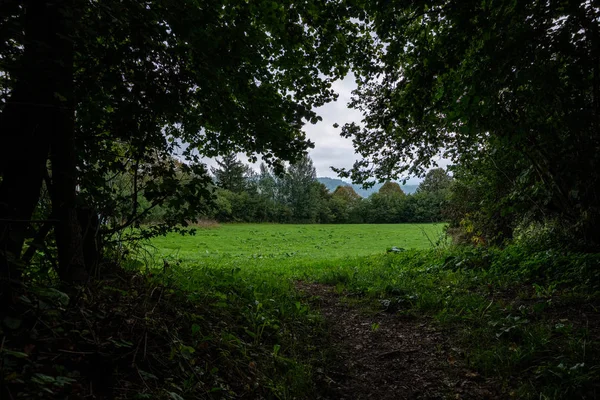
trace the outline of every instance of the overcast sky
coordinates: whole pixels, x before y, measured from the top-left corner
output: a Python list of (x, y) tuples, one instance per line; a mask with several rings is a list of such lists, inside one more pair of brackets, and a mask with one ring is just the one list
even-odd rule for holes
[[(354, 77), (351, 73), (343, 80), (338, 81), (334, 83), (333, 88), (339, 95), (338, 100), (315, 110), (324, 120), (314, 125), (310, 124), (305, 125), (304, 129), (309, 139), (315, 143), (315, 148), (310, 150), (309, 154), (313, 161), (319, 177), (337, 177), (337, 174), (331, 170), (330, 166), (350, 168), (354, 163), (358, 157), (354, 152), (351, 139), (342, 138), (340, 135), (342, 125), (348, 122), (360, 122), (361, 118), (360, 112), (348, 108), (347, 105), (351, 97), (351, 92), (356, 86), (354, 81)], [(339, 123), (340, 128), (333, 128), (334, 123)]]
[[(330, 166), (350, 168), (358, 158), (354, 151), (351, 140), (340, 137), (341, 128), (334, 129), (333, 125), (337, 123), (341, 126), (348, 122), (360, 122), (361, 118), (360, 112), (347, 108), (347, 104), (350, 100), (352, 90), (357, 86), (351, 73), (344, 79), (333, 84), (333, 88), (339, 95), (338, 100), (315, 110), (324, 120), (314, 125), (310, 124), (305, 125), (304, 129), (309, 139), (315, 143), (315, 148), (310, 150), (309, 154), (315, 166), (318, 177), (328, 177), (337, 178), (337, 174), (331, 170)], [(411, 177), (406, 184), (418, 184), (421, 179)], [(215, 166), (214, 160), (204, 160), (208, 165)], [(247, 158), (240, 154), (239, 159), (247, 163)], [(446, 166), (446, 162), (441, 161), (440, 166)], [(259, 169), (257, 164), (254, 169)]]

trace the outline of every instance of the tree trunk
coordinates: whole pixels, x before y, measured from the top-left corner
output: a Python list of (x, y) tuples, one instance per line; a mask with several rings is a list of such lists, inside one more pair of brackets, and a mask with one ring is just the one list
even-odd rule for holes
[(77, 162), (75, 146), (75, 111), (74, 88), (74, 50), (72, 41), (75, 19), (74, 13), (73, 0), (65, 0), (61, 3), (62, 21), (56, 26), (59, 39), (55, 44), (54, 51), (55, 56), (63, 66), (55, 73), (56, 100), (60, 106), (53, 115), (50, 149), (50, 157), (52, 173), (52, 188), (51, 192), (52, 208), (52, 213), (58, 221), (54, 229), (58, 253), (59, 275), (63, 281), (74, 283), (84, 283), (88, 278), (83, 252), (83, 236), (77, 210)]
[(56, 57), (55, 51), (56, 43), (64, 40), (59, 37), (57, 27), (62, 17), (57, 3), (49, 3), (38, 0), (28, 0), (24, 5), (26, 10), (24, 20), (25, 39), (22, 66), (14, 74), (15, 85), (10, 99), (7, 103), (0, 118), (0, 172), (2, 176), (0, 187), (0, 297), (10, 296), (12, 284), (20, 284), (22, 266), (19, 262), (25, 238), (32, 215), (38, 202), (49, 150), (50, 140), (48, 129), (52, 115), (56, 112), (55, 87), (55, 75), (62, 67)]

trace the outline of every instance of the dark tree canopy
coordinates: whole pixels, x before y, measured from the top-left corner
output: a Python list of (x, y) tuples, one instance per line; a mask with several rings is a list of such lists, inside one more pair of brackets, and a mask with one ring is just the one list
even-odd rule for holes
[[(312, 144), (306, 138), (301, 126), (321, 120), (312, 109), (337, 98), (330, 84), (348, 72), (351, 54), (357, 50), (362, 28), (352, 19), (348, 5), (341, 1), (208, 1), (132, 0), (109, 0), (100, 2), (27, 0), (1, 2), (0, 16), (0, 101), (0, 221), (0, 278), (19, 280), (17, 271), (24, 243), (31, 231), (23, 221), (30, 220), (37, 206), (43, 180), (49, 191), (52, 205), (48, 219), (58, 222), (39, 231), (54, 232), (58, 246), (59, 272), (63, 278), (72, 281), (73, 271), (87, 269), (80, 253), (82, 229), (76, 215), (82, 205), (95, 209), (103, 222), (101, 230), (106, 238), (127, 226), (136, 225), (158, 205), (166, 211), (163, 225), (144, 230), (147, 235), (157, 234), (194, 218), (211, 198), (209, 174), (200, 162), (202, 156), (214, 157), (242, 151), (254, 160), (257, 154), (280, 169), (282, 160), (296, 161)], [(117, 190), (123, 180), (128, 180), (127, 191)], [(124, 215), (114, 215), (119, 207), (130, 210)], [(28, 149), (28, 160), (23, 159), (20, 149)], [(172, 158), (178, 152), (183, 164)]]
[(343, 136), (352, 138), (356, 149), (364, 158), (343, 174), (361, 182), (373, 175), (380, 179), (406, 174), (422, 176), (432, 166), (440, 153), (462, 167), (475, 170), (484, 160), (505, 160), (506, 164), (496, 162), (496, 172), (511, 189), (509, 195), (527, 204), (531, 214), (553, 215), (571, 225), (580, 237), (600, 244), (599, 172), (600, 168), (600, 9), (596, 2), (555, 0), (547, 1), (522, 1), (435, 0), (418, 2), (367, 2), (367, 10), (377, 37), (366, 62), (357, 66), (358, 87), (351, 105), (364, 113), (362, 125), (350, 124), (343, 127)]

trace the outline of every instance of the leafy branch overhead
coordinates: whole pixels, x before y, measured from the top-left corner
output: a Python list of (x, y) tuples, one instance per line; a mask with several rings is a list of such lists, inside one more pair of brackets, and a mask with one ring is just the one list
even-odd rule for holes
[[(351, 58), (365, 36), (364, 27), (352, 19), (351, 9), (342, 2), (296, 1), (282, 2), (262, 1), (242, 2), (226, 0), (220, 2), (155, 0), (141, 3), (135, 0), (92, 2), (77, 0), (58, 2), (28, 0), (24, 2), (2, 2), (2, 44), (0, 48), (2, 145), (0, 152), (0, 220), (31, 220), (43, 185), (48, 188), (50, 211), (60, 222), (55, 225), (62, 270), (67, 271), (74, 262), (82, 268), (81, 233), (98, 230), (73, 225), (77, 207), (90, 207), (99, 217), (101, 229), (107, 236), (129, 226), (136, 226), (160, 204), (167, 212), (163, 225), (148, 234), (162, 233), (199, 216), (212, 200), (209, 178), (200, 158), (243, 152), (254, 161), (259, 153), (266, 162), (280, 168), (282, 160), (295, 161), (312, 145), (302, 130), (303, 125), (321, 120), (313, 109), (337, 98), (330, 83), (348, 73)], [(6, 226), (2, 222), (1, 230), (12, 229), (12, 235), (0, 237), (1, 247), (9, 249), (4, 259), (18, 260), (28, 233), (24, 228)], [(30, 162), (25, 166), (17, 149), (29, 149)]]
[(600, 8), (596, 2), (580, 1), (444, 1), (417, 2), (366, 2), (366, 11), (374, 32), (374, 40), (365, 62), (356, 65), (357, 87), (350, 105), (363, 113), (362, 124), (350, 123), (342, 127), (342, 136), (352, 138), (355, 149), (362, 157), (351, 170), (339, 170), (342, 175), (362, 182), (373, 176), (381, 180), (408, 174), (422, 176), (434, 165), (440, 154), (477, 176), (482, 176), (489, 167), (496, 171), (485, 179), (501, 182), (507, 187), (506, 199), (535, 219), (553, 217), (562, 218), (574, 228), (576, 235), (589, 242), (600, 243), (597, 227), (600, 217), (598, 209), (600, 124)]

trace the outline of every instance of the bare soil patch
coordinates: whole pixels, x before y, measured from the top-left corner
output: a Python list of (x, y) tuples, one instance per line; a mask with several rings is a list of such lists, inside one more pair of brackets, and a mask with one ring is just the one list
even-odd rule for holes
[(503, 397), (492, 382), (486, 381), (475, 372), (466, 368), (460, 349), (454, 346), (451, 335), (437, 327), (432, 320), (425, 317), (413, 317), (383, 312), (370, 312), (358, 306), (350, 304), (330, 286), (316, 283), (298, 282), (296, 287), (308, 296), (312, 305), (321, 311), (329, 327), (332, 346), (336, 353), (336, 362), (325, 371), (325, 389), (322, 399), (498, 399)]

